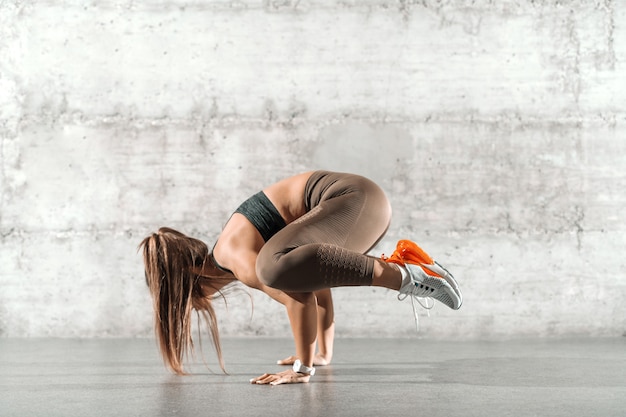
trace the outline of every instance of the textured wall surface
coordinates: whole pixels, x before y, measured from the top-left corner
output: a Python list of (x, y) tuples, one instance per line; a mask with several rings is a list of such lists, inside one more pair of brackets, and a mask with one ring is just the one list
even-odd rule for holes
[[(41, 1), (0, 1), (0, 336), (151, 336), (151, 306), (136, 248), (143, 237), (161, 225), (169, 225), (212, 244), (225, 220), (241, 201), (272, 181), (299, 171), (321, 168), (358, 172), (375, 180), (386, 190), (394, 208), (394, 219), (387, 236), (372, 253), (390, 253), (397, 238), (414, 238), (455, 273), (464, 291), (465, 304), (457, 313), (440, 305), (421, 321), (421, 336), (437, 338), (486, 338), (530, 336), (623, 336), (626, 328), (626, 5), (616, 1), (358, 1), (47, 0)], [(410, 302), (398, 302), (393, 292), (374, 288), (335, 289), (337, 331), (340, 336), (415, 336)], [(261, 293), (230, 295), (228, 307), (218, 305), (223, 335), (289, 335), (289, 326), (282, 308)]]

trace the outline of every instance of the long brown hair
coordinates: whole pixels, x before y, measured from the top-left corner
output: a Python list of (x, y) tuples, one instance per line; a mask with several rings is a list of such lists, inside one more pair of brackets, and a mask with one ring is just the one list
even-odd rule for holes
[(187, 374), (183, 368), (183, 358), (194, 353), (194, 345), (192, 337), (192, 309), (196, 311), (199, 323), (203, 319), (206, 324), (218, 357), (221, 369), (225, 372), (216, 317), (212, 302), (214, 298), (223, 296), (220, 290), (227, 281), (218, 277), (207, 277), (199, 275), (208, 259), (209, 251), (205, 243), (197, 239), (189, 237), (171, 228), (162, 227), (158, 231), (145, 238), (138, 247), (143, 250), (146, 282), (152, 295), (155, 318), (155, 332), (164, 361), (176, 374)]

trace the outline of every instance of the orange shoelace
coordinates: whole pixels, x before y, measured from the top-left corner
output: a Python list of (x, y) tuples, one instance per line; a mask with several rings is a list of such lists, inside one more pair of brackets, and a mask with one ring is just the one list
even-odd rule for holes
[[(399, 240), (396, 249), (389, 258), (383, 254), (380, 258), (386, 262), (403, 265), (407, 263), (418, 265), (433, 265), (434, 263), (433, 259), (422, 249), (415, 243), (409, 240)], [(426, 274), (436, 277), (441, 278), (443, 277), (427, 268), (422, 268)]]

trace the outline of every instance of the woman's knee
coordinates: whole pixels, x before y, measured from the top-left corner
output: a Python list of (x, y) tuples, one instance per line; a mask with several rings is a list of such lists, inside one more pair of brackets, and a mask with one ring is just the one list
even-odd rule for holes
[(314, 263), (315, 245), (307, 245), (307, 247), (301, 247), (282, 253), (278, 253), (274, 251), (262, 249), (257, 258), (256, 267), (257, 278), (265, 285), (278, 290), (292, 292), (307, 292), (312, 291), (318, 287), (315, 283), (311, 282), (308, 271), (316, 269)]
[(264, 254), (261, 252), (257, 258), (256, 265), (256, 273), (257, 277), (261, 283), (272, 288), (276, 288), (276, 267), (275, 262), (268, 261), (267, 256), (261, 256)]
[(284, 290), (285, 280), (285, 275), (287, 275), (285, 253), (277, 252), (276, 248), (271, 248), (272, 244), (266, 244), (261, 250), (258, 255), (255, 268), (258, 279), (263, 284), (275, 289)]

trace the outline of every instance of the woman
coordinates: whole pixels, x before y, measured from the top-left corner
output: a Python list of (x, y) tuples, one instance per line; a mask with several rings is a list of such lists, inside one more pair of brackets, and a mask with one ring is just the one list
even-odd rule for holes
[[(191, 313), (193, 308), (207, 320), (222, 370), (223, 365), (215, 314), (210, 300), (221, 295), (224, 287), (236, 281), (263, 292), (286, 307), (295, 342), (296, 354), (278, 364), (293, 364), (293, 368), (274, 374), (264, 374), (250, 381), (257, 384), (307, 383), (314, 372), (314, 365), (327, 365), (332, 359), (334, 333), (332, 300), (329, 288), (343, 286), (376, 286), (397, 290), (402, 296), (427, 297), (440, 301), (455, 310), (461, 306), (462, 296), (452, 275), (435, 262), (412, 242), (401, 240), (391, 258), (376, 258), (365, 255), (383, 236), (390, 222), (391, 208), (383, 191), (370, 180), (357, 175), (314, 170), (279, 181), (248, 199), (236, 210), (225, 225), (211, 252), (203, 242), (164, 227), (142, 241), (147, 284), (153, 297), (157, 336), (165, 362), (177, 373), (183, 373), (182, 358), (193, 346), (191, 335)], [(319, 351), (315, 355), (316, 339)]]

